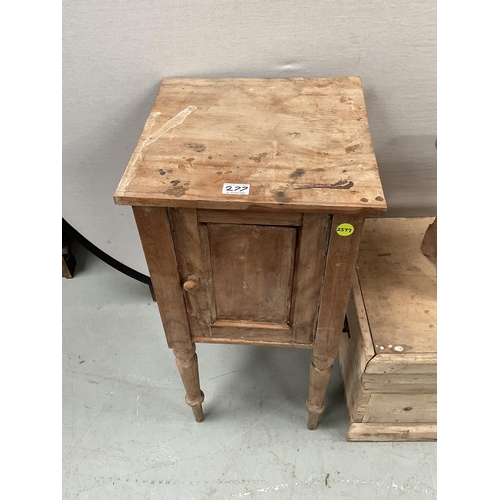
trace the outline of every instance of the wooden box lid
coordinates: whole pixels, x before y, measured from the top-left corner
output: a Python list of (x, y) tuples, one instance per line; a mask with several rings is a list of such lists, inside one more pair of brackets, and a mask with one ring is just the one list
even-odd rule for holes
[(375, 350), (376, 358), (381, 361), (387, 355), (396, 355), (404, 358), (408, 355), (429, 353), (429, 359), (435, 359), (437, 348), (436, 338), (437, 332), (437, 293), (436, 266), (423, 255), (420, 248), (426, 229), (435, 219), (427, 218), (379, 218), (366, 220), (357, 260), (357, 271), (367, 317)]
[[(358, 77), (337, 78), (247, 79), (164, 79), (142, 133), (115, 194), (115, 203), (124, 205), (243, 210), (280, 210), (308, 212), (367, 214), (381, 214), (387, 210), (371, 140), (361, 81)], [(249, 194), (223, 194), (223, 183), (249, 184)]]

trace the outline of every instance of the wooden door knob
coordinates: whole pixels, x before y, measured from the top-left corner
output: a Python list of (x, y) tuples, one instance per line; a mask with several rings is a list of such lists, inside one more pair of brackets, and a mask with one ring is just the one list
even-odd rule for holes
[(183, 285), (184, 290), (188, 292), (193, 293), (199, 289), (199, 281), (200, 281), (198, 277), (194, 275), (189, 275)]

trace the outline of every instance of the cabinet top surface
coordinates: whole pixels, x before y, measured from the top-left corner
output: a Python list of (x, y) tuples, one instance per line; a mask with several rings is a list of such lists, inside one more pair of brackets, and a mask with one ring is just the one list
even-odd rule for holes
[[(358, 77), (337, 78), (245, 79), (164, 79), (154, 104), (125, 172), (115, 193), (115, 203), (124, 205), (243, 210), (276, 210), (335, 213), (380, 214), (387, 210), (371, 140), (361, 81)], [(231, 186), (223, 193), (224, 183), (250, 186), (236, 188)], [(233, 189), (244, 189), (245, 194), (233, 194)]]

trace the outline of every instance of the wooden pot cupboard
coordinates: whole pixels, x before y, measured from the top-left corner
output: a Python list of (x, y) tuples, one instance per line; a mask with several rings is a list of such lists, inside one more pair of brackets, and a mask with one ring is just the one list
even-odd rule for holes
[(334, 361), (338, 353), (365, 216), (384, 214), (386, 206), (370, 135), (361, 81), (358, 77), (334, 78), (248, 79), (164, 79), (133, 154), (113, 198), (117, 204), (132, 206), (169, 348), (173, 349), (187, 399), (197, 421), (203, 421), (203, 394), (200, 387), (195, 343), (268, 345), (312, 349), (309, 394), (306, 404), (309, 430), (316, 428)]

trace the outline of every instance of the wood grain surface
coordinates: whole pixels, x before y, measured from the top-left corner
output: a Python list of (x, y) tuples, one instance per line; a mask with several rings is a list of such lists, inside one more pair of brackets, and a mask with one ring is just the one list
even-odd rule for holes
[(346, 437), (347, 441), (362, 441), (375, 442), (394, 441), (409, 442), (416, 441), (420, 442), (431, 441), (436, 441), (437, 437), (437, 424), (433, 423), (429, 424), (419, 423), (390, 424), (386, 423), (352, 423), (348, 429)]
[(221, 224), (208, 224), (208, 230), (217, 315), (218, 319), (276, 322), (286, 323), (289, 319), (295, 251), (296, 229), (285, 227)]
[(184, 350), (191, 347), (191, 334), (179, 275), (169, 219), (166, 210), (161, 208), (133, 207), (134, 214), (147, 262), (164, 330), (169, 347)]
[[(139, 206), (170, 206), (198, 208), (244, 210), (274, 210), (285, 206), (288, 211), (365, 214), (381, 214), (387, 209), (372, 145), (361, 80), (357, 77), (336, 78), (242, 79), (164, 79), (153, 107), (115, 195), (115, 203)], [(245, 183), (250, 185), (249, 195), (222, 194), (223, 183)]]
[(437, 317), (437, 283), (436, 266), (423, 255), (420, 249), (422, 239), (433, 218), (377, 218), (366, 220), (365, 227), (358, 255), (357, 267), (367, 313), (376, 352), (380, 354), (425, 353), (436, 353)]

